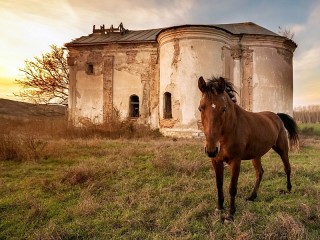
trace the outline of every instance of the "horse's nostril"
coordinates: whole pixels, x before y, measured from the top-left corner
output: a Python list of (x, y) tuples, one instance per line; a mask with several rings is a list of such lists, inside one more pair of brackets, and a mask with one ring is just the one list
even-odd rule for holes
[(219, 152), (219, 148), (217, 146), (215, 150), (216, 151), (210, 152), (206, 151), (206, 152), (208, 156), (208, 157), (212, 158), (216, 157)]

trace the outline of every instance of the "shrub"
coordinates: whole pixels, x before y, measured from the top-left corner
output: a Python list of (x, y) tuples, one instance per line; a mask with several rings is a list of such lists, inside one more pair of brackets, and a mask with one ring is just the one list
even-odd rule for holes
[(13, 134), (7, 133), (0, 133), (0, 160), (23, 161), (36, 161), (41, 160), (45, 148), (47, 144), (47, 142), (36, 137), (32, 135), (23, 136), (25, 135), (19, 135), (13, 136)]
[(315, 132), (313, 127), (306, 127), (301, 129), (301, 133), (302, 135), (311, 136), (315, 135)]

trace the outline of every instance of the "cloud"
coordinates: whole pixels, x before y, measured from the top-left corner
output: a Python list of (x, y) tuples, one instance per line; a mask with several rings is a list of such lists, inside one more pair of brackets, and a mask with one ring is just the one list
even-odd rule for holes
[(0, 77), (9, 77), (16, 78), (19, 73), (19, 68), (24, 67), (24, 60), (31, 59), (35, 56), (38, 56), (50, 49), (49, 45), (54, 44), (61, 45), (70, 40), (70, 32), (74, 31), (77, 38), (81, 33), (73, 29), (77, 29), (71, 26), (76, 17), (71, 8), (61, 0), (53, 2), (51, 1), (37, 1), (33, 0), (19, 1), (13, 0), (11, 1), (0, 1), (0, 26), (1, 30), (0, 47), (1, 54), (0, 63), (0, 68), (5, 70), (0, 72)]
[(23, 67), (24, 60), (33, 58), (50, 49), (48, 45), (53, 44), (61, 45), (81, 36), (91, 34), (93, 24), (97, 26), (104, 24), (108, 28), (112, 23), (115, 27), (122, 21), (125, 28), (133, 29), (144, 29), (159, 28), (183, 24), (210, 24), (243, 22), (252, 21), (277, 33), (278, 26), (292, 30), (295, 34), (294, 41), (299, 45), (294, 54), (294, 97), (295, 105), (305, 104), (305, 101), (316, 102), (320, 104), (320, 100), (316, 97), (320, 91), (320, 73), (320, 61), (319, 57), (320, 35), (319, 27), (320, 23), (320, 2), (316, 0), (304, 1), (273, 1), (231, 0), (226, 1), (216, 0), (134, 0), (62, 0), (50, 1), (28, 0), (0, 0), (0, 27), (1, 31), (0, 46), (1, 55), (0, 62), (0, 77), (16, 77), (19, 68)]
[(320, 3), (312, 5), (312, 6), (305, 23), (298, 25), (293, 26), (291, 30), (296, 33), (294, 39), (298, 44), (298, 47), (295, 53), (294, 60), (294, 104), (295, 106), (312, 104), (316, 104), (320, 105), (320, 32), (316, 30), (319, 28), (320, 22), (320, 18), (319, 14), (320, 8)]
[(95, 24), (98, 25), (106, 24), (107, 26), (112, 24), (116, 25), (123, 21), (124, 26), (132, 29), (155, 28), (160, 28), (168, 25), (185, 23), (185, 20), (191, 15), (190, 12), (194, 4), (194, 0), (190, 0), (180, 1), (176, 0), (172, 1), (168, 0), (158, 1), (154, 0), (148, 1), (140, 0), (132, 1), (128, 0), (108, 1), (101, 1), (97, 0), (87, 1), (69, 0), (68, 3), (78, 15), (79, 18), (82, 24), (91, 25)]
[(303, 52), (299, 57), (294, 60), (294, 97), (295, 95), (294, 104), (296, 106), (300, 105), (313, 104), (320, 104), (320, 48), (320, 44), (318, 47), (312, 48), (307, 51)]
[(290, 31), (296, 35), (297, 34), (299, 34), (305, 31), (306, 30), (306, 26), (302, 24), (295, 24), (290, 27), (292, 28), (289, 28)]

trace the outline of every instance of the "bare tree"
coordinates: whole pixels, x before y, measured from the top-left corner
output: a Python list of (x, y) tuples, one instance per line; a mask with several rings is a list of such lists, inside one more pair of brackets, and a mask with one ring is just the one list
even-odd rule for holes
[(293, 32), (289, 29), (284, 28), (283, 30), (283, 28), (279, 26), (278, 29), (279, 29), (278, 32), (279, 34), (291, 40), (293, 40), (293, 38), (295, 34), (294, 32)]
[(67, 65), (66, 54), (63, 48), (55, 45), (51, 45), (51, 51), (47, 53), (43, 53), (41, 57), (36, 57), (32, 60), (26, 60), (24, 69), (19, 69), (23, 74), (23, 78), (14, 80), (24, 88), (20, 93), (16, 95), (30, 101), (37, 103), (55, 103), (64, 104), (68, 97), (68, 92), (69, 74)]
[(295, 108), (293, 113), (294, 117), (298, 122), (305, 123), (319, 123), (320, 121), (320, 105), (312, 105), (308, 106), (303, 106)]

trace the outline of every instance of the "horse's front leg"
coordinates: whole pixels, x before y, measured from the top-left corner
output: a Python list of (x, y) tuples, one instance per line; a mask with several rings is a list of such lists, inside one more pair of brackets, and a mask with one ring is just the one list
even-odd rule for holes
[(223, 177), (224, 171), (224, 166), (222, 161), (217, 161), (216, 158), (212, 158), (211, 160), (212, 160), (213, 167), (215, 171), (216, 179), (216, 185), (217, 189), (218, 197), (217, 211), (221, 211), (224, 210), (223, 204), (224, 204), (223, 184), (223, 180), (224, 176)]
[(230, 189), (229, 187), (230, 199), (230, 208), (228, 217), (226, 217), (225, 221), (233, 221), (234, 219), (234, 215), (236, 210), (235, 205), (235, 199), (237, 192), (237, 186), (240, 169), (241, 160), (234, 160), (230, 161), (231, 178)]

